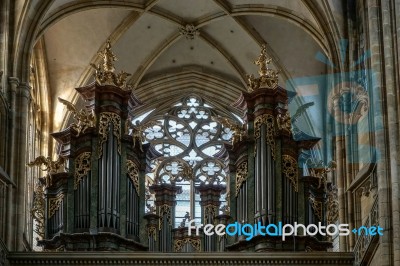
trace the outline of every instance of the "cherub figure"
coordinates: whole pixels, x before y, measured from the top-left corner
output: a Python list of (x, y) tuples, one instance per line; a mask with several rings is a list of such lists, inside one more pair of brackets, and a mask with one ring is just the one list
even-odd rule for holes
[(86, 108), (85, 108), (78, 111), (75, 105), (74, 105), (68, 101), (58, 97), (58, 99), (62, 104), (66, 105), (67, 109), (72, 112), (74, 118), (76, 122), (77, 123), (72, 123), (71, 126), (76, 132), (77, 130), (77, 135), (78, 137), (81, 133), (85, 133), (86, 130), (91, 127), (95, 127), (96, 121), (96, 117), (93, 109), (90, 113)]
[(150, 128), (154, 126), (162, 124), (158, 121), (150, 121), (145, 123), (141, 125), (139, 123), (137, 120), (134, 126), (132, 122), (127, 122), (126, 127), (126, 132), (129, 132), (129, 129), (132, 129), (133, 147), (136, 147), (136, 142), (138, 142), (140, 149), (143, 153), (143, 150), (142, 143), (146, 141), (145, 135), (144, 133), (147, 128)]
[(224, 127), (225, 127), (229, 128), (232, 132), (233, 133), (232, 140), (232, 149), (235, 145), (235, 144), (243, 140), (243, 138), (246, 134), (245, 125), (241, 125), (228, 118), (222, 117), (212, 117), (212, 120), (219, 123)]
[(31, 167), (34, 166), (44, 166), (43, 168), (39, 168), (43, 171), (46, 171), (47, 173), (45, 180), (46, 187), (50, 186), (52, 183), (52, 175), (58, 173), (61, 169), (65, 162), (65, 158), (60, 156), (56, 161), (52, 161), (50, 157), (38, 156), (40, 157), (35, 158), (35, 160), (27, 164), (27, 165)]

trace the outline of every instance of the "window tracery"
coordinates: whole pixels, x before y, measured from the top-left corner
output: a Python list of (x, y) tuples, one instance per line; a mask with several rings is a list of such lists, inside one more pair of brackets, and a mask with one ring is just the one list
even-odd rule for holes
[[(171, 183), (182, 187), (182, 193), (176, 196), (177, 203), (175, 214), (175, 227), (179, 227), (180, 223), (188, 211), (198, 223), (201, 219), (200, 196), (195, 191), (194, 186), (200, 184), (227, 184), (227, 173), (223, 162), (226, 156), (224, 145), (232, 141), (233, 133), (231, 129), (212, 119), (217, 116), (226, 114), (208, 104), (201, 98), (195, 95), (189, 95), (177, 103), (173, 104), (171, 108), (162, 114), (160, 110), (142, 120), (141, 125), (151, 120), (160, 122), (144, 130), (144, 144), (149, 143), (151, 153), (147, 176), (156, 183)], [(230, 119), (240, 123), (233, 114)], [(224, 206), (225, 193), (220, 200)], [(151, 206), (147, 206), (148, 211)]]

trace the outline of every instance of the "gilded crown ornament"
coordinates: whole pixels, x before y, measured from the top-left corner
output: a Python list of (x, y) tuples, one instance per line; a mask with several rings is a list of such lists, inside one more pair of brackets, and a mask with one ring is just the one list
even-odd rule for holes
[(115, 55), (111, 50), (111, 45), (110, 40), (107, 40), (106, 46), (104, 50), (99, 52), (98, 54), (102, 59), (104, 63), (96, 65), (94, 64), (89, 64), (96, 70), (95, 74), (96, 82), (101, 85), (114, 85), (121, 88), (126, 88), (126, 83), (127, 77), (132, 75), (124, 71), (120, 71), (120, 73), (116, 74), (114, 73), (115, 69), (114, 65), (114, 61), (117, 61), (117, 57)]
[(258, 72), (260, 76), (259, 78), (255, 78), (253, 74), (247, 75), (248, 83), (248, 91), (251, 92), (255, 90), (260, 88), (275, 89), (278, 85), (278, 77), (279, 71), (274, 70), (268, 67), (271, 63), (272, 59), (267, 56), (266, 48), (266, 44), (261, 45), (261, 52), (258, 58), (254, 63), (254, 64), (259, 66), (259, 70)]

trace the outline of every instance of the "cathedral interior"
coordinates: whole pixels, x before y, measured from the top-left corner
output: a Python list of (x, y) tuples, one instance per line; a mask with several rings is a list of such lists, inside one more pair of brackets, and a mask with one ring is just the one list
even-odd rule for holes
[[(27, 265), (400, 265), (400, 150), (399, 146), (400, 60), (400, 0), (179, 0), (1, 0), (0, 5), (0, 266)], [(285, 231), (301, 224), (297, 233)], [(217, 233), (222, 228), (226, 234)]]

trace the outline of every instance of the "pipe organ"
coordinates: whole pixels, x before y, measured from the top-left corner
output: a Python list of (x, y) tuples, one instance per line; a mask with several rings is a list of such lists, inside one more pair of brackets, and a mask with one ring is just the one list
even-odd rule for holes
[[(259, 67), (259, 77), (249, 76), (247, 92), (243, 92), (233, 106), (244, 113), (244, 124), (222, 117), (198, 103), (190, 98), (186, 105), (176, 106), (173, 113), (183, 121), (198, 106), (200, 111), (195, 118), (200, 126), (184, 129), (179, 133), (167, 133), (182, 136), (199, 129), (199, 135), (224, 142), (211, 158), (206, 158), (198, 163), (186, 160), (187, 154), (179, 156), (157, 152), (154, 145), (160, 145), (165, 137), (160, 137), (155, 144), (145, 138), (145, 130), (154, 126), (165, 127), (172, 125), (155, 121), (140, 126), (132, 124), (132, 117), (136, 117), (135, 108), (142, 104), (125, 84), (128, 74), (123, 71), (116, 75), (113, 63), (115, 59), (109, 43), (101, 54), (103, 64), (94, 66), (96, 81), (92, 84), (76, 89), (85, 104), (81, 110), (67, 100), (59, 99), (72, 114), (74, 121), (67, 129), (51, 134), (59, 145), (59, 159), (53, 162), (51, 158), (39, 157), (29, 165), (44, 165), (48, 175), (37, 179), (32, 211), (40, 238), (39, 243), (46, 250), (95, 250), (171, 252), (254, 251), (258, 252), (284, 250), (326, 250), (330, 245), (329, 239), (321, 235), (288, 237), (284, 242), (279, 236), (265, 236), (257, 235), (247, 241), (243, 235), (237, 237), (212, 235), (207, 237), (200, 228), (198, 236), (194, 230), (189, 232), (188, 223), (191, 219), (207, 224), (251, 223), (266, 226), (280, 222), (287, 224), (301, 223), (306, 225), (319, 222), (326, 224), (328, 183), (326, 176), (332, 168), (317, 166), (305, 170), (299, 167), (299, 155), (317, 144), (320, 139), (296, 132), (304, 137), (296, 140), (292, 128), (292, 119), (287, 108), (291, 97), (290, 93), (278, 85), (278, 73), (267, 66), (271, 60), (267, 57), (264, 46), (256, 63)], [(197, 199), (197, 207), (192, 204), (179, 226), (175, 216), (183, 185), (190, 188), (190, 201)], [(145, 182), (149, 159), (158, 161), (152, 171), (151, 185)], [(229, 141), (216, 137), (216, 133), (232, 132)], [(196, 153), (201, 154), (202, 140), (197, 144)], [(171, 122), (174, 118), (171, 113), (163, 116)], [(330, 217), (337, 217), (331, 210)], [(191, 140), (186, 146), (194, 145)], [(147, 203), (152, 196), (152, 204)]]

